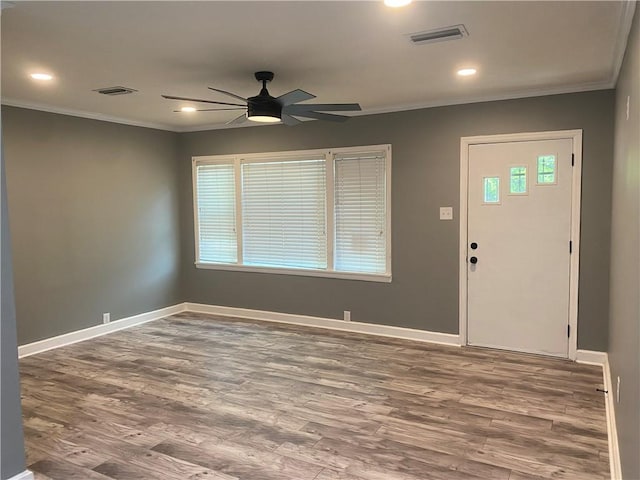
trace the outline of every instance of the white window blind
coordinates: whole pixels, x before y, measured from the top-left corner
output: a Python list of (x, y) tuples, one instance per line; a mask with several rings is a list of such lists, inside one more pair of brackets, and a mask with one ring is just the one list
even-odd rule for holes
[(292, 268), (327, 269), (326, 222), (326, 164), (324, 156), (320, 157), (281, 161), (242, 163), (243, 264), (247, 265)]
[(199, 255), (198, 261), (216, 263), (237, 263), (237, 244), (236, 223), (235, 170), (233, 164), (203, 164), (196, 167)]
[(335, 263), (334, 267), (336, 271), (384, 274), (387, 269), (386, 194), (386, 172), (384, 152), (369, 152), (360, 154), (337, 154), (334, 158), (335, 172), (334, 176), (335, 226)]

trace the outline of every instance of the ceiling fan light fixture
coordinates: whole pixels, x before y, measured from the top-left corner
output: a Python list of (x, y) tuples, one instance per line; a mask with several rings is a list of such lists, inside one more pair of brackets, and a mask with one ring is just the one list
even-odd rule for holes
[(247, 119), (253, 121), (263, 123), (277, 123), (281, 121), (282, 107), (273, 97), (268, 96), (268, 92), (266, 96), (259, 96), (248, 99), (247, 108)]
[(251, 116), (247, 116), (248, 120), (261, 123), (277, 123), (281, 122), (281, 119), (277, 117), (266, 115), (253, 115)]
[[(262, 83), (262, 87), (258, 95), (246, 98), (231, 92), (212, 87), (208, 87), (212, 91), (235, 98), (234, 103), (206, 99), (192, 98), (162, 94), (161, 96), (166, 99), (190, 102), (199, 102), (216, 105), (216, 108), (200, 108), (195, 111), (245, 110), (241, 115), (225, 124), (229, 125), (236, 125), (248, 120), (258, 123), (271, 124), (281, 123), (288, 126), (294, 126), (303, 122), (297, 117), (338, 122), (345, 121), (350, 117), (329, 112), (361, 111), (361, 107), (358, 103), (320, 104), (299, 103), (315, 98), (312, 94), (299, 89), (288, 92), (276, 98), (269, 94), (266, 85), (275, 77), (272, 71), (257, 71), (255, 75), (256, 80)], [(184, 108), (173, 112), (184, 112)]]

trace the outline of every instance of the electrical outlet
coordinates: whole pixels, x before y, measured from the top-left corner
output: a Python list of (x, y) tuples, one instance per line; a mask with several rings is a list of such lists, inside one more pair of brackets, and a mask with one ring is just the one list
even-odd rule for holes
[(103, 313), (103, 324), (106, 324), (110, 323), (110, 313)]
[(453, 220), (453, 208), (451, 207), (440, 207), (440, 220)]
[(616, 396), (616, 400), (618, 404), (620, 401), (620, 390), (621, 380), (619, 376), (618, 375), (617, 379)]
[(345, 310), (344, 313), (344, 321), (351, 321), (351, 312)]

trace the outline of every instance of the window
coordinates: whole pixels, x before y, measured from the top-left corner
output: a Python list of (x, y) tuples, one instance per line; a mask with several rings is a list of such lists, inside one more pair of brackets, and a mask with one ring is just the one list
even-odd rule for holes
[(544, 155), (538, 156), (537, 163), (537, 184), (553, 184), (557, 183), (556, 178), (556, 155)]
[(385, 157), (380, 154), (376, 155), (366, 154), (358, 155), (336, 155), (335, 163), (335, 270), (340, 271), (354, 271), (370, 273), (386, 273), (386, 234)]
[(483, 204), (500, 204), (500, 177), (483, 177)]
[(240, 156), (208, 157), (194, 157), (193, 162), (196, 239), (196, 265), (200, 268), (210, 268), (321, 276), (381, 281), (390, 281), (390, 145)]
[(310, 160), (277, 161), (261, 163), (242, 163), (242, 193), (241, 197), (243, 226), (243, 265), (322, 269), (327, 268), (326, 231), (326, 181), (325, 162), (323, 158)]
[(232, 164), (206, 164), (196, 166), (196, 173), (198, 198), (197, 221), (199, 225), (198, 235), (199, 251), (199, 256), (202, 261), (209, 262), (237, 263), (237, 245), (235, 199), (235, 189), (234, 168)]
[(510, 167), (510, 195), (523, 195), (527, 193), (527, 166), (517, 166), (515, 167)]

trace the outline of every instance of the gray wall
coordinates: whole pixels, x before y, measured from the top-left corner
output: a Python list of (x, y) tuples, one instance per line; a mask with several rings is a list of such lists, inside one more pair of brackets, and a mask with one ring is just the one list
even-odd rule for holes
[(178, 194), (176, 152), (178, 134), (11, 107), (3, 107), (3, 130), (14, 256), (14, 272), (19, 345), (102, 323), (102, 312), (110, 312), (112, 320), (164, 307), (181, 301), (179, 285), (179, 260)]
[(0, 143), (0, 154), (1, 158), (0, 203), (1, 236), (0, 240), (1, 256), (0, 299), (1, 303), (0, 316), (0, 375), (1, 379), (0, 392), (0, 479), (8, 479), (25, 470), (25, 456), (21, 416), (20, 393), (18, 370), (16, 333), (16, 321), (12, 273), (11, 246), (9, 231), (6, 192), (4, 157), (1, 152), (2, 148)]
[[(609, 356), (611, 373), (615, 390), (617, 376), (621, 378), (620, 401), (615, 407), (623, 474), (626, 480), (640, 479), (640, 253), (640, 10), (637, 9), (622, 69), (617, 85), (615, 119), (615, 149), (613, 175), (612, 223), (610, 293), (610, 323)], [(627, 96), (630, 96), (629, 120), (626, 119)]]
[[(343, 310), (351, 310), (352, 320), (452, 333), (458, 332), (458, 222), (438, 221), (438, 206), (454, 206), (454, 216), (458, 219), (460, 136), (584, 128), (582, 243), (579, 309), (579, 348), (606, 351), (608, 330), (609, 262), (614, 91), (593, 92), (454, 106), (352, 118), (345, 124), (311, 122), (295, 127), (275, 126), (188, 133), (180, 136), (180, 182), (183, 279), (183, 297), (188, 301), (336, 318), (341, 318)], [(195, 269), (191, 169), (190, 156), (378, 144), (391, 143), (393, 150), (392, 204), (393, 282), (389, 284), (345, 280)]]
[[(607, 350), (607, 334), (611, 180), (614, 91), (595, 92), (463, 105), (353, 118), (345, 124), (313, 122), (294, 127), (275, 126), (177, 134), (9, 107), (3, 107), (9, 199), (11, 203), (19, 344), (25, 343), (101, 323), (102, 312), (111, 312), (114, 319), (186, 301), (340, 318), (344, 310), (351, 310), (353, 320), (453, 333), (458, 331), (458, 223), (438, 221), (438, 206), (453, 205), (457, 219), (459, 198), (459, 146), (460, 136), (584, 128), (582, 259), (580, 285), (579, 348)], [(331, 279), (195, 269), (190, 156), (197, 155), (284, 150), (375, 144), (393, 144), (393, 282), (389, 284)]]

